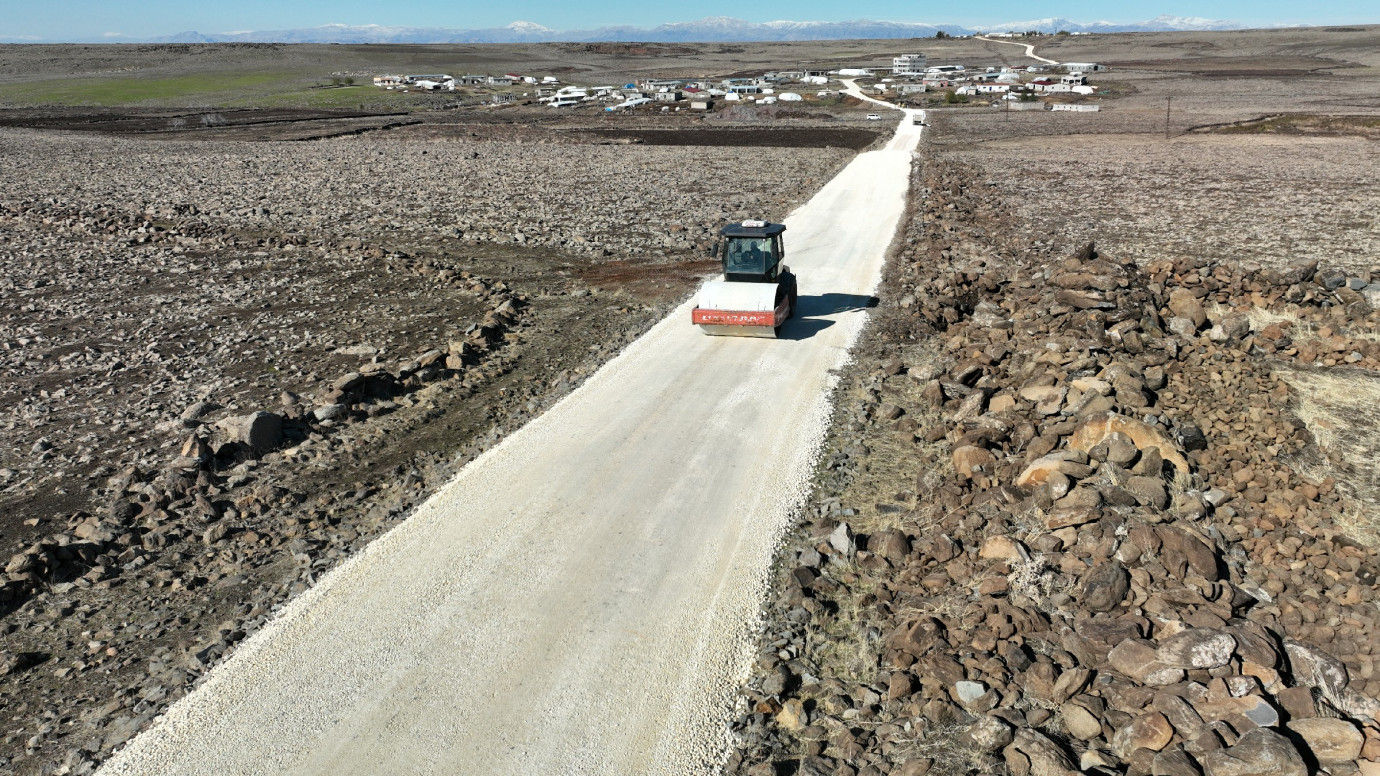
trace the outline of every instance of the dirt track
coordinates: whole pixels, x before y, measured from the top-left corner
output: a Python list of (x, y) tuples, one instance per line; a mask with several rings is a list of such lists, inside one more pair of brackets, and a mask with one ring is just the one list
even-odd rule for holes
[(109, 763), (106, 773), (373, 773), (385, 769), (413, 772), (631, 773), (704, 771), (725, 756), (725, 720), (751, 651), (749, 624), (756, 618), (776, 543), (802, 497), (827, 418), (829, 389), (864, 321), (863, 313), (904, 206), (910, 156), (920, 132), (907, 115), (891, 148), (861, 156), (789, 219), (790, 262), (801, 279), (800, 315), (777, 341), (708, 338), (688, 325), (688, 304), (675, 312), (562, 403), (470, 466), (414, 516), (302, 596), (157, 724)]

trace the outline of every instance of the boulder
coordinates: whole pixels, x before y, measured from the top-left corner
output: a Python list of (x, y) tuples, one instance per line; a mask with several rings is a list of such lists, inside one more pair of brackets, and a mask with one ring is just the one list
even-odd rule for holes
[(1047, 416), (1057, 414), (1062, 406), (1067, 390), (1064, 386), (1052, 385), (1029, 385), (1020, 389), (1019, 393), (1022, 398), (1034, 403), (1036, 411), (1041, 415)]
[(1112, 748), (1122, 759), (1126, 759), (1138, 749), (1147, 749), (1151, 751), (1160, 751), (1170, 744), (1174, 735), (1174, 730), (1165, 716), (1157, 712), (1149, 712), (1137, 716), (1114, 733), (1112, 740)]
[(1284, 645), (1291, 671), (1297, 683), (1303, 686), (1319, 689), (1324, 697), (1335, 702), (1342, 694), (1349, 684), (1349, 677), (1345, 666), (1340, 661), (1318, 648), (1290, 639), (1286, 639)]
[(809, 722), (809, 715), (800, 699), (792, 698), (785, 701), (775, 718), (778, 725), (789, 732), (796, 732), (804, 728)]
[(1156, 694), (1152, 702), (1153, 708), (1163, 714), (1181, 737), (1187, 740), (1197, 739), (1204, 732), (1205, 726), (1202, 718), (1189, 702), (1183, 698), (1168, 691), (1164, 691)]
[(1194, 760), (1178, 744), (1156, 754), (1152, 760), (1151, 769), (1152, 776), (1202, 776), (1201, 771)]
[(986, 685), (981, 682), (966, 680), (962, 680), (954, 684), (954, 694), (956, 699), (963, 704), (971, 704), (984, 695), (987, 691)]
[(1007, 560), (1020, 560), (1028, 556), (1028, 552), (1020, 541), (1006, 535), (997, 535), (989, 537), (983, 541), (979, 551), (979, 557), (984, 559)]
[(1076, 738), (1086, 741), (1096, 738), (1102, 734), (1102, 724), (1099, 718), (1090, 711), (1077, 703), (1070, 702), (1064, 704), (1060, 709), (1060, 716), (1063, 721), (1063, 726), (1068, 733)]
[(940, 641), (944, 632), (943, 625), (937, 620), (933, 618), (924, 618), (902, 626), (892, 633), (888, 640), (888, 645), (892, 648), (917, 657), (922, 656)]
[(346, 414), (348, 410), (344, 404), (336, 403), (316, 407), (313, 411), (313, 417), (318, 421), (334, 420)]
[(1233, 746), (1206, 752), (1200, 760), (1205, 776), (1307, 776), (1308, 769), (1300, 753), (1288, 739), (1266, 728), (1255, 728), (1243, 734)]
[(1181, 474), (1188, 474), (1190, 470), (1187, 462), (1175, 443), (1159, 429), (1136, 419), (1112, 413), (1100, 413), (1088, 417), (1073, 433), (1069, 441), (1069, 447), (1085, 452), (1102, 443), (1113, 433), (1123, 434), (1143, 453), (1153, 448), (1158, 449), (1159, 455)]
[(1189, 628), (1169, 637), (1162, 642), (1156, 651), (1156, 660), (1163, 665), (1184, 669), (1211, 669), (1226, 665), (1230, 660), (1236, 648), (1236, 639), (1228, 632), (1214, 628)]
[(1357, 759), (1365, 742), (1365, 737), (1353, 723), (1343, 719), (1315, 717), (1304, 719), (1291, 720), (1286, 726), (1314, 757), (1320, 763), (1325, 765), (1345, 763)]
[(1103, 448), (1102, 460), (1112, 463), (1124, 468), (1131, 464), (1139, 454), (1134, 442), (1127, 436), (1119, 432), (1113, 432), (1098, 446)]
[(960, 446), (953, 451), (952, 458), (954, 467), (959, 476), (964, 479), (969, 479), (988, 476), (992, 470), (995, 460), (990, 452), (986, 449), (974, 446)]
[(1208, 336), (1211, 341), (1226, 344), (1238, 342), (1250, 334), (1250, 320), (1246, 316), (1237, 314), (1226, 317), (1215, 323), (1209, 331)]
[(1083, 607), (1092, 612), (1108, 612), (1118, 606), (1129, 592), (1130, 580), (1127, 570), (1121, 563), (1115, 560), (1109, 560), (1094, 567), (1085, 574), (1082, 581), (1080, 599)]
[(964, 733), (960, 738), (961, 741), (977, 751), (985, 753), (994, 752), (1003, 748), (1013, 742), (1013, 731), (1011, 725), (994, 716), (984, 716), (975, 721)]
[(225, 434), (228, 442), (241, 445), (256, 454), (268, 452), (278, 445), (283, 440), (282, 417), (272, 412), (258, 411), (247, 415), (230, 417), (219, 421), (218, 426)]
[(1016, 776), (1074, 776), (1077, 772), (1072, 761), (1060, 746), (1033, 728), (1020, 728), (1015, 731), (1012, 743), (1003, 749), (1003, 755), (1009, 771)]
[(1170, 294), (1167, 306), (1174, 316), (1191, 320), (1195, 328), (1201, 328), (1206, 321), (1207, 317), (1203, 304), (1192, 291), (1182, 288), (1175, 288)]
[(895, 530), (883, 530), (872, 534), (868, 537), (867, 544), (868, 551), (887, 559), (893, 563), (901, 563), (911, 551), (911, 543), (903, 532)]
[(1015, 484), (1020, 487), (1029, 488), (1037, 487), (1048, 481), (1053, 474), (1058, 473), (1074, 480), (1082, 479), (1091, 475), (1094, 470), (1088, 465), (1070, 457), (1066, 450), (1043, 456), (1030, 463), (1017, 478)]
[(1155, 686), (1161, 686), (1175, 683), (1182, 680), (1184, 675), (1182, 670), (1159, 662), (1156, 648), (1152, 642), (1141, 639), (1126, 639), (1111, 650), (1107, 656), (1108, 662), (1115, 670), (1140, 683)]
[(828, 541), (831, 548), (840, 555), (847, 557), (853, 553), (856, 548), (854, 537), (851, 527), (846, 523), (841, 523), (829, 534)]

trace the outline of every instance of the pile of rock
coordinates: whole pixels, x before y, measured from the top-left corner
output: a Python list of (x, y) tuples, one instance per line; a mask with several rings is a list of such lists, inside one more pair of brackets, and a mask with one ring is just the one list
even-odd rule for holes
[[(1061, 260), (1043, 243), (987, 235), (1019, 235), (995, 192), (941, 161), (916, 183), (929, 192), (886, 279), (883, 307), (863, 343), (850, 411), (842, 413), (814, 512), (789, 555), (743, 718), (729, 772), (834, 774), (1021, 773), (1227, 774), (1380, 773), (1380, 682), (1374, 644), (1380, 623), (1373, 606), (1377, 552), (1347, 537), (1335, 524), (1342, 498), (1334, 481), (1303, 476), (1297, 463), (1318, 452), (1308, 429), (1289, 412), (1290, 391), (1278, 374), (1279, 357), (1306, 359), (1310, 350), (1261, 321), (1328, 319), (1337, 330), (1374, 331), (1377, 320), (1362, 292), (1311, 265), (1276, 270), (1164, 261), (1141, 267), (1098, 254), (1093, 245)], [(1346, 339), (1340, 361), (1374, 367), (1380, 355), (1369, 338), (1318, 331)], [(848, 503), (876, 492), (897, 494), (874, 505)], [(912, 482), (886, 472), (907, 471), (906, 458), (920, 469)]]

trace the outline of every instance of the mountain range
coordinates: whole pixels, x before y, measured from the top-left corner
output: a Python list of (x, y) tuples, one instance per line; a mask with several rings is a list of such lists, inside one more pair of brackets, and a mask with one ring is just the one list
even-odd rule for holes
[(1058, 17), (980, 26), (863, 20), (840, 21), (778, 21), (755, 23), (729, 17), (709, 17), (693, 21), (662, 24), (654, 27), (614, 26), (582, 30), (555, 30), (532, 22), (518, 21), (503, 27), (470, 30), (418, 27), (330, 24), (309, 28), (221, 33), (186, 32), (144, 41), (158, 43), (262, 42), (297, 43), (390, 43), (399, 44), (584, 42), (601, 41), (676, 42), (728, 42), (851, 39), (892, 39), (933, 37), (941, 31), (952, 36), (1014, 31), (1113, 33), (1118, 32), (1231, 30), (1245, 27), (1235, 22), (1163, 15), (1141, 23), (1092, 22), (1080, 23)]

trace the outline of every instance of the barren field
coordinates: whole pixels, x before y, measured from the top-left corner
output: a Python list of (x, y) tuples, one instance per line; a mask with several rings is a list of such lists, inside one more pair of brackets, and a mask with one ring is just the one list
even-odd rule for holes
[[(917, 201), (885, 283), (881, 316), (847, 375), (811, 514), (786, 552), (729, 771), (749, 773), (1023, 773), (1083, 769), (1198, 774), (1212, 751), (1296, 741), (1315, 771), (1319, 760), (1292, 722), (1311, 719), (1359, 749), (1330, 773), (1380, 759), (1380, 729), (1363, 718), (1380, 689), (1374, 642), (1376, 446), (1361, 430), (1374, 426), (1377, 323), (1370, 309), (1380, 230), (1380, 164), (1369, 122), (1380, 113), (1375, 28), (1042, 38), (1036, 49), (1053, 59), (1112, 62), (1098, 114), (1001, 113), (977, 104), (934, 111)], [(535, 107), (473, 108), (430, 95), (399, 99), (368, 87), (319, 88), (334, 72), (546, 70), (590, 82), (644, 76), (719, 76), (812, 64), (874, 66), (919, 47), (935, 62), (1025, 63), (1017, 47), (966, 40), (734, 45), (0, 47), (0, 426), (0, 542), (7, 551), (0, 605), (0, 773), (90, 772), (315, 578), (400, 520), (473, 456), (559, 398), (714, 270), (705, 252), (724, 221), (783, 216), (878, 135), (851, 103), (797, 112), (738, 108), (708, 117), (563, 115)], [(1153, 417), (1193, 468), (1186, 485), (1141, 448), (1068, 452), (1087, 406)], [(1176, 635), (1219, 628), (1235, 635), (1227, 663), (1179, 668), (1173, 692), (1098, 658), (1126, 639), (1142, 659)], [(1058, 487), (1012, 488), (1024, 465), (1058, 449), (1076, 466)], [(1044, 522), (1062, 498), (1098, 513), (1081, 523)], [(1248, 737), (1246, 710), (1265, 721), (1273, 708), (1285, 735)], [(1049, 288), (1055, 268), (1097, 288)], [(1093, 613), (1086, 600), (1111, 588), (1123, 597)]]
[[(1322, 260), (1356, 271), (1380, 270), (1380, 144), (1359, 137), (1249, 137), (1230, 135), (1191, 135), (1167, 141), (1160, 135), (1080, 135), (1076, 139), (1040, 137), (996, 141), (949, 150), (951, 156), (968, 162), (995, 186), (1011, 194), (1022, 216), (1063, 247), (1095, 240), (1109, 250), (1144, 263), (1159, 258), (1191, 257), (1238, 264), (1255, 263), (1278, 266), (1299, 260)], [(963, 124), (955, 121), (951, 130), (961, 134)]]
[(1096, 113), (1005, 112), (976, 104), (931, 111), (935, 150), (978, 171), (986, 183), (1007, 194), (1023, 220), (1067, 251), (1092, 239), (1116, 254), (1140, 261), (1182, 257), (1227, 262), (1279, 265), (1302, 259), (1320, 259), (1358, 272), (1371, 270), (1380, 247), (1380, 147), (1375, 144), (1373, 124), (1380, 120), (1380, 61), (1364, 42), (1375, 38), (1374, 30), (1317, 30), (1286, 35), (1262, 30), (1205, 37), (1166, 34), (1089, 36), (1075, 41), (1049, 37), (1036, 47), (1045, 57), (1111, 63), (1111, 71), (1092, 75), (1091, 82), (1112, 87), (1112, 94), (1080, 99), (1099, 106)]
[(129, 137), (117, 132), (0, 129), (0, 175), (10, 183), (0, 201), (4, 436), (0, 462), (0, 537), (7, 549), (0, 702), (11, 711), (0, 762), (27, 774), (62, 762), (80, 771), (129, 736), (318, 574), (397, 521), (465, 461), (569, 390), (713, 270), (705, 255), (717, 225), (751, 216), (781, 218), (875, 135), (729, 132), (720, 140), (680, 146), (686, 132), (647, 144), (610, 141), (592, 132), (450, 121), (412, 134), (374, 133), (304, 142)]

